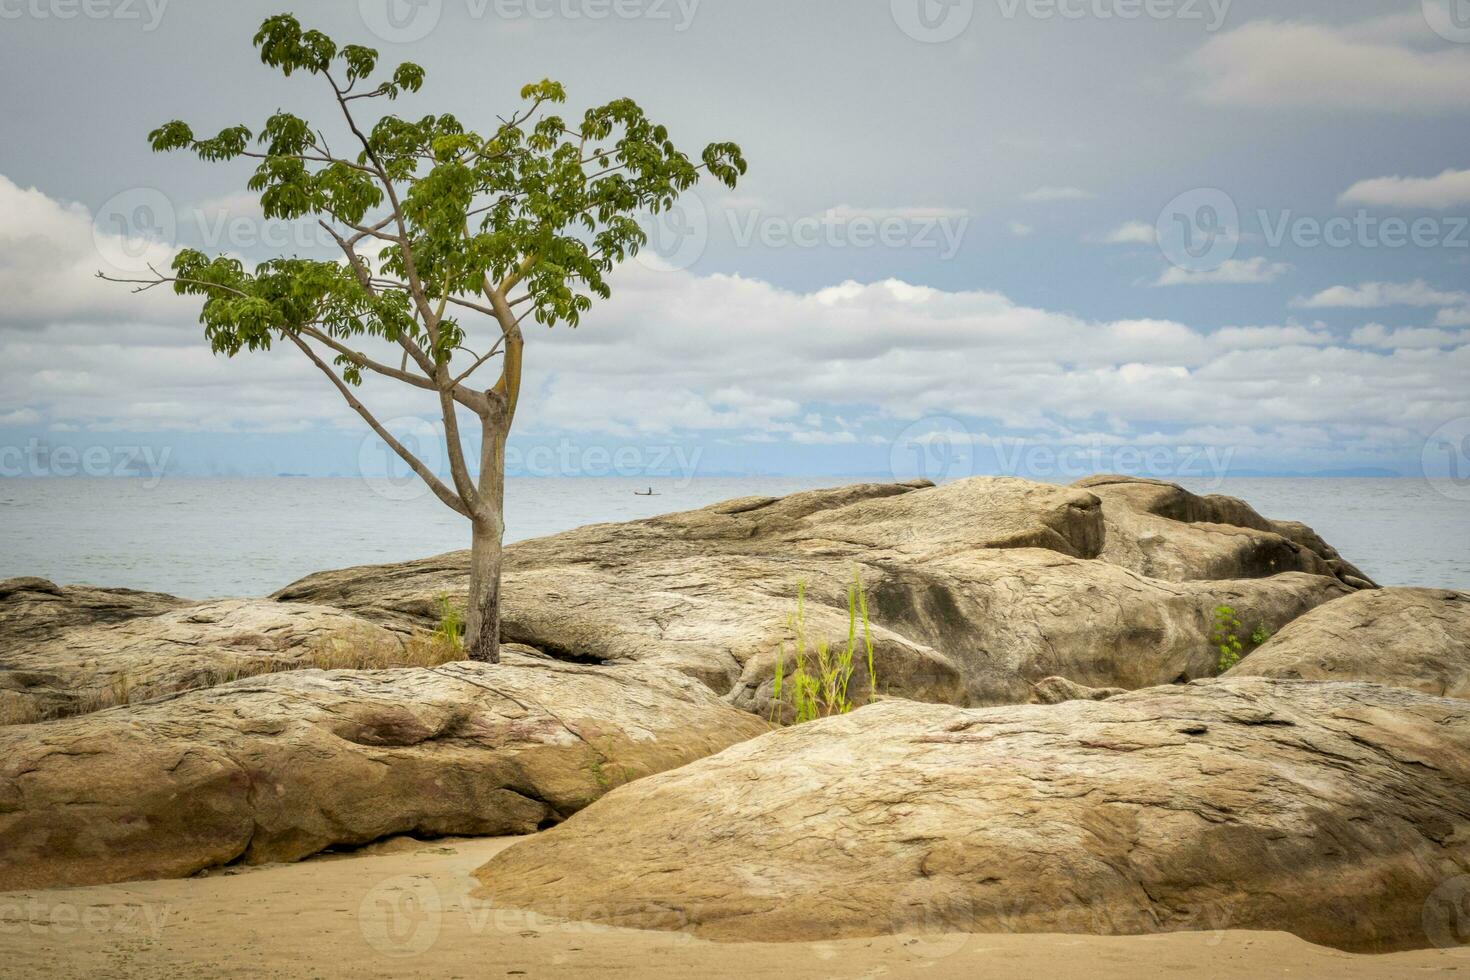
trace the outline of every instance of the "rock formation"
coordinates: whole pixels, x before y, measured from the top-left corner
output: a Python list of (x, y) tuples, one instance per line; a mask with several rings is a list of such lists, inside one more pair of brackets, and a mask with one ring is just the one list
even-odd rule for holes
[(1103, 701), (968, 710), (893, 700), (760, 737), (686, 767), (624, 787), (551, 831), (505, 850), (477, 873), (493, 904), (631, 927), (689, 930), (708, 939), (806, 941), (914, 930), (1128, 933), (1215, 929), (1285, 930), (1311, 941), (1362, 952), (1429, 946), (1423, 919), (1427, 900), (1443, 883), (1470, 872), (1470, 703), (1379, 686), (1238, 678), (1131, 692)]
[[(319, 672), (325, 649), (404, 651), (440, 618), (441, 598), (464, 593), (468, 557), (462, 552), (404, 564), (321, 572), (267, 599), (199, 601), (22, 579), (0, 583), (0, 717), (15, 721), (124, 705), (75, 717), (0, 727), (0, 889), (182, 875), (224, 862), (288, 860), (393, 834), (521, 834), (563, 819), (618, 783), (692, 762), (771, 729), (764, 718), (792, 716), (772, 695), (777, 662), (792, 666), (790, 617), (804, 581), (808, 639), (847, 643), (849, 587), (860, 577), (869, 611), (877, 689), (889, 699), (855, 715), (866, 724), (893, 718), (900, 747), (932, 718), (960, 718), (951, 707), (1047, 701), (1056, 707), (1012, 709), (1052, 737), (1136, 709), (1129, 691), (1214, 675), (1219, 655), (1208, 640), (1214, 607), (1229, 604), (1244, 622), (1275, 631), (1313, 609), (1346, 601), (1369, 582), (1306, 528), (1266, 520), (1238, 500), (1195, 496), (1169, 484), (1108, 477), (1070, 488), (1010, 479), (974, 479), (944, 486), (872, 484), (737, 501), (627, 524), (592, 526), (510, 547), (502, 598), (506, 664)], [(1257, 682), (1148, 695), (1214, 717), (1230, 736), (1206, 753), (1197, 734), (1177, 731), (1132, 756), (1140, 786), (1172, 784), (1187, 767), (1273, 749), (1272, 728), (1230, 721), (1251, 698), (1292, 706), (1309, 698)], [(1065, 741), (1037, 749), (1032, 810), (1043, 817), (1051, 799), (1045, 765), (1069, 766), (1123, 772), (1122, 755)], [(904, 795), (864, 804), (872, 820), (906, 822)], [(851, 695), (868, 701), (867, 657), (860, 632)], [(1355, 716), (1367, 695), (1322, 695), (1323, 706)], [(1159, 904), (1148, 913), (1167, 923), (1182, 919)], [(860, 745), (843, 736), (832, 741), (837, 756)], [(1145, 920), (1119, 914), (1112, 928), (1134, 928)], [(847, 732), (843, 722), (811, 726), (814, 731)], [(1020, 785), (999, 780), (1015, 804)]]
[(1368, 681), (1452, 697), (1470, 698), (1470, 594), (1443, 590), (1398, 588), (1359, 592), (1320, 606), (1295, 620), (1230, 671), (1229, 676), (1259, 676), (1313, 680)]
[[(1307, 530), (1270, 522), (1232, 498), (1194, 496), (1170, 484), (1111, 476), (1066, 488), (1014, 479), (977, 478), (941, 486), (860, 485), (773, 498), (749, 498), (643, 521), (589, 527), (509, 547), (503, 597), (503, 636), (572, 661), (659, 664), (693, 675), (749, 711), (770, 713), (774, 666), (786, 642), (798, 581), (806, 581), (812, 631), (840, 645), (847, 639), (847, 587), (859, 571), (871, 608), (880, 691), (913, 699), (967, 705), (1025, 702), (1033, 683), (1057, 674), (1085, 686), (1135, 688), (1213, 675), (1219, 657), (1208, 641), (1214, 607), (1230, 604), (1248, 621), (1274, 631), (1320, 603), (1349, 594), (1368, 581)], [(398, 565), (349, 569), (313, 575), (277, 593), (278, 600), (334, 605), (388, 624), (423, 622), (433, 615), (435, 597), (464, 589), (467, 555), (459, 553)], [(868, 687), (863, 663), (855, 687)]]
[(1058, 704), (1080, 700), (1101, 701), (1126, 692), (1120, 688), (1092, 688), (1083, 686), (1062, 677), (1050, 677), (1033, 684), (1034, 702), (1042, 704)]
[(311, 666), (314, 659), (330, 656), (336, 644), (372, 651), (384, 662), (403, 649), (410, 632), (407, 627), (370, 622), (335, 608), (254, 600), (219, 600), (195, 604), (165, 596), (78, 587), (59, 588), (42, 580), (18, 580), (29, 584), (8, 594), (0, 585), (0, 716), (25, 720), (69, 715), (292, 666)]
[(679, 675), (642, 668), (616, 670), (553, 662), (511, 649), (501, 666), (460, 663), (429, 669), (279, 673), (69, 719), (0, 728), (0, 890), (183, 876), (234, 860), (249, 863), (296, 860), (329, 847), (359, 845), (390, 835), (500, 835), (529, 833), (566, 817), (615, 786), (699, 758), (769, 730), (767, 723), (721, 703), (706, 687)]
[(1108, 532), (1101, 558), (1151, 577), (1174, 581), (1264, 577), (1291, 571), (1338, 577), (1355, 588), (1372, 588), (1372, 581), (1303, 523), (1265, 519), (1243, 500), (1220, 495), (1198, 496), (1174, 484), (1152, 479), (1101, 475), (1080, 480), (1075, 485), (1101, 498)]
[(0, 642), (7, 646), (29, 640), (46, 639), (65, 627), (114, 623), (157, 614), (188, 605), (190, 601), (166, 595), (125, 589), (99, 588), (87, 586), (61, 586), (42, 578), (22, 577), (0, 581)]

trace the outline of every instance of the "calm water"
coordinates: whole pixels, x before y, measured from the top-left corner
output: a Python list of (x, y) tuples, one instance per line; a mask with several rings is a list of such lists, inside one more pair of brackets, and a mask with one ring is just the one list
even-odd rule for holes
[[(194, 597), (265, 595), (314, 570), (411, 559), (468, 546), (464, 521), (427, 494), (408, 500), (390, 499), (359, 479), (182, 479), (150, 484), (140, 479), (0, 479), (0, 578), (34, 574), (60, 582), (132, 587)], [(1190, 489), (1242, 496), (1267, 516), (1305, 521), (1382, 584), (1434, 586), (1470, 590), (1470, 502), (1451, 500), (1413, 479), (1238, 479)], [(630, 520), (746, 495), (775, 495), (851, 481), (829, 477), (799, 478), (700, 478), (682, 486), (670, 480), (658, 483), (659, 497), (634, 496), (648, 481), (617, 479), (511, 479), (507, 489), (507, 537), (512, 540), (541, 536), (589, 523)]]

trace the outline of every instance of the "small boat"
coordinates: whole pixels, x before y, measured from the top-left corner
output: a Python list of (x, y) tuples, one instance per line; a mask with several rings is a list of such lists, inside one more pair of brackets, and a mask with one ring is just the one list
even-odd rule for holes
[(659, 495), (650, 487), (645, 491), (633, 491), (634, 495), (643, 496), (652, 496)]

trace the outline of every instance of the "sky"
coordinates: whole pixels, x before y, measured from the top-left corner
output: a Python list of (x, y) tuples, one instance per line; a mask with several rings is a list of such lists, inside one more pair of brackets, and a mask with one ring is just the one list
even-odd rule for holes
[[(508, 463), (512, 476), (885, 474), (947, 478), (990, 472), (1067, 480), (1102, 470), (1187, 478), (1266, 474), (1360, 473), (1470, 477), (1470, 9), (1468, 0), (553, 0), (334, 0), (296, 6), (305, 24), (427, 68), (426, 85), (391, 108), (408, 115), (450, 111), (480, 130), (515, 108), (520, 85), (549, 76), (567, 85), (570, 113), (621, 95), (634, 98), (686, 148), (732, 139), (751, 166), (734, 192), (707, 183), (648, 226), (651, 246), (613, 275), (613, 294), (573, 329), (529, 330), (526, 383)], [(322, 83), (262, 67), (249, 39), (278, 3), (183, 0), (0, 0), (0, 476), (133, 474), (163, 467), (170, 475), (353, 475), (390, 467), (386, 449), (294, 348), (227, 358), (209, 353), (192, 300), (100, 282), (190, 246), (258, 261), (279, 254), (332, 255), (311, 227), (264, 220), (246, 185), (251, 167), (150, 153), (145, 134), (173, 117), (210, 131), (287, 108), (332, 126)], [(362, 397), (393, 430), (442, 464), (435, 409), (415, 391), (368, 383)]]

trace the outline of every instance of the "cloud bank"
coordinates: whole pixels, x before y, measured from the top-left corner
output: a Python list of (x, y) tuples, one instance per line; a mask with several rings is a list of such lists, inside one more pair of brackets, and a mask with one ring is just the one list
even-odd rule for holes
[[(844, 282), (803, 293), (739, 275), (699, 275), (629, 263), (614, 277), (614, 297), (574, 330), (529, 328), (522, 433), (692, 434), (740, 443), (780, 442), (831, 447), (881, 441), (915, 418), (952, 417), (970, 420), (991, 439), (1016, 435), (1057, 440), (1225, 442), (1296, 460), (1349, 451), (1402, 454), (1448, 418), (1470, 415), (1470, 331), (1366, 326), (1341, 334), (1315, 322), (1245, 325), (1208, 331), (1164, 318), (1097, 320), (1023, 304), (988, 289), (943, 290), (893, 279)], [(84, 211), (0, 182), (0, 208), (16, 217), (0, 239), (0, 268), (7, 277), (35, 274), (19, 302), (0, 307), (0, 424), (66, 430), (282, 432), (317, 426), (355, 431), (362, 426), (337, 395), (293, 350), (216, 358), (203, 342), (193, 303), (165, 295), (140, 297), (90, 278), (101, 248)], [(1417, 283), (1338, 286), (1310, 298), (1304, 306), (1370, 307), (1395, 302), (1460, 308), (1465, 295)], [(434, 412), (417, 391), (369, 383), (362, 395), (385, 418)], [(1249, 260), (1219, 281), (1252, 281), (1280, 273)]]

